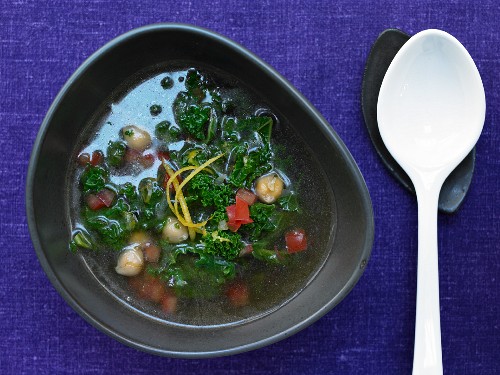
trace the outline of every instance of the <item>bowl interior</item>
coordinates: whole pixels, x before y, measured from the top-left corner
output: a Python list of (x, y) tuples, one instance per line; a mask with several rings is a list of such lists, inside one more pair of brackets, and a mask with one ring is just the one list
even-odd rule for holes
[[(28, 220), (33, 242), (42, 266), (56, 288), (73, 308), (96, 327), (125, 343), (158, 354), (189, 357), (223, 355), (255, 348), (286, 337), (316, 320), (339, 302), (350, 290), (359, 278), (368, 260), (373, 239), (373, 216), (369, 195), (360, 172), (345, 146), (321, 115), (287, 82), (266, 64), (238, 45), (209, 31), (184, 25), (154, 25), (132, 31), (112, 41), (91, 56), (66, 83), (47, 114), (34, 147), (29, 169), (26, 195)], [(131, 76), (145, 68), (175, 60), (182, 60), (211, 66), (237, 77), (280, 112), (316, 155), (334, 194), (336, 211), (336, 224), (331, 233), (329, 244), (331, 248), (325, 263), (312, 281), (294, 298), (278, 309), (257, 319), (249, 319), (238, 324), (204, 327), (176, 325), (140, 313), (110, 295), (88, 268), (83, 267), (79, 258), (68, 252), (67, 245), (71, 233), (68, 205), (64, 203), (68, 187), (66, 183), (72, 157), (84, 128), (96, 111), (112, 92)]]

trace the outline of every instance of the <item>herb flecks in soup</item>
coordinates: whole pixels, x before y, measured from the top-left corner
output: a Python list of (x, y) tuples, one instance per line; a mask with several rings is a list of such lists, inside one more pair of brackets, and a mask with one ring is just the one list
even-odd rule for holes
[[(312, 198), (303, 199), (303, 195), (318, 194), (313, 190), (321, 181), (318, 172), (312, 172), (304, 180), (294, 167), (293, 153), (280, 140), (274, 115), (259, 115), (253, 97), (242, 88), (224, 87), (213, 73), (209, 79), (197, 69), (190, 69), (153, 76), (130, 91), (112, 110), (95, 136), (78, 156), (75, 183), (80, 198), (70, 250), (82, 249), (102, 269), (126, 280), (134, 296), (176, 321), (195, 324), (223, 322), (250, 316), (281, 303), (306, 281), (319, 263), (321, 240), (310, 237), (322, 225), (311, 221), (303, 206)], [(310, 208), (322, 207), (328, 212), (328, 203), (316, 201)], [(318, 220), (327, 214), (318, 211)]]

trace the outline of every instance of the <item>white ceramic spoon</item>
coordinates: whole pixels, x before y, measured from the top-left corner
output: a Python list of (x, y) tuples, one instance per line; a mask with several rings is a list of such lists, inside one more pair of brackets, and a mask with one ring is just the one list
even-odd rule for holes
[(479, 73), (471, 57), (463, 46), (452, 36), (440, 30), (425, 30), (413, 36), (401, 49), (392, 62), (384, 78), (379, 94), (377, 111), (379, 129), (383, 140), (389, 151), (410, 177), (416, 189), (418, 204), (418, 254), (417, 299), (413, 375), (442, 375), (442, 360), (440, 322), (437, 233), (437, 211), (440, 189), (445, 179), (470, 151), (478, 140), (483, 127), (486, 107), (484, 90)]

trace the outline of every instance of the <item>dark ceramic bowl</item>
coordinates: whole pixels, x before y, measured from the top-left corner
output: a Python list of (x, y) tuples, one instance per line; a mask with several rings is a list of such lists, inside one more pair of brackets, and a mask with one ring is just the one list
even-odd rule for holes
[[(93, 54), (71, 77), (55, 99), (44, 120), (33, 148), (27, 177), (26, 198), (27, 214), (32, 240), (42, 267), (57, 290), (75, 311), (100, 330), (126, 344), (155, 354), (184, 357), (204, 357), (226, 355), (257, 348), (285, 338), (310, 324), (325, 314), (343, 299), (360, 278), (370, 255), (374, 233), (373, 213), (368, 191), (355, 162), (346, 147), (328, 123), (304, 97), (273, 69), (241, 46), (215, 33), (191, 26), (174, 24), (159, 24), (136, 29), (115, 39)], [(231, 324), (199, 327), (175, 324), (139, 312), (106, 290), (77, 254), (70, 254), (67, 246), (70, 236), (69, 205), (61, 201), (61, 197), (68, 197), (70, 164), (84, 127), (109, 95), (130, 76), (148, 67), (172, 60), (183, 60), (212, 66), (237, 77), (258, 93), (284, 116), (309, 147), (314, 150), (334, 194), (336, 210), (336, 225), (330, 236), (327, 260), (303, 290), (281, 307), (258, 317)]]

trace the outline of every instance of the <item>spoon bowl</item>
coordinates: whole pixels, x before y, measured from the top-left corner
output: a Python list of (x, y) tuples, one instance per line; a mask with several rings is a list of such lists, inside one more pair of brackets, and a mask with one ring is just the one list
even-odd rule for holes
[(478, 71), (472, 59), (464, 47), (452, 36), (440, 30), (426, 30), (415, 35), (403, 46), (392, 62), (386, 74), (379, 93), (378, 110), (379, 127), (383, 141), (391, 153), (408, 173), (418, 168), (419, 176), (423, 170), (428, 172), (440, 170), (447, 175), (464, 158), (477, 142), (484, 123), (485, 105), (484, 88)]
[[(410, 38), (409, 35), (397, 29), (387, 29), (381, 33), (373, 44), (366, 62), (362, 88), (361, 105), (366, 127), (371, 140), (381, 160), (393, 177), (397, 180), (411, 193), (415, 194), (415, 190), (410, 178), (389, 152), (382, 139), (379, 131), (377, 117), (377, 103), (381, 84), (389, 66), (397, 53)], [(440, 193), (438, 207), (440, 212), (452, 214), (458, 211), (466, 196), (470, 186), (474, 170), (475, 148), (474, 148), (453, 171), (444, 182)]]
[(439, 304), (439, 289), (437, 243), (437, 213), (439, 193), (446, 178), (473, 148), (479, 137), (483, 127), (486, 107), (484, 90), (479, 73), (469, 53), (453, 36), (441, 30), (425, 30), (413, 36), (398, 52), (388, 69), (380, 89), (377, 107), (377, 119), (381, 136), (389, 151), (410, 177), (415, 187), (418, 203), (418, 254), (417, 299), (413, 374), (442, 375), (442, 361)]

